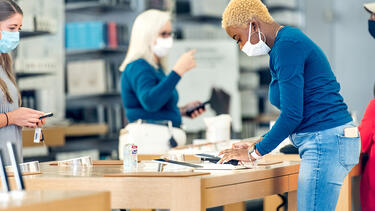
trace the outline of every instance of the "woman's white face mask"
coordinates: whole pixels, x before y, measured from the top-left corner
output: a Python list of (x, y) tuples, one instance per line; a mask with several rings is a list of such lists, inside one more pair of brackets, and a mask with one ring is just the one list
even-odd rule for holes
[(247, 56), (256, 56), (265, 55), (269, 53), (271, 49), (270, 49), (267, 45), (261, 38), (261, 34), (260, 29), (258, 33), (259, 35), (259, 42), (255, 44), (253, 44), (250, 42), (252, 31), (251, 33), (252, 28), (252, 24), (250, 22), (249, 31), (248, 40), (243, 47), (242, 50)]
[(158, 37), (155, 44), (152, 49), (154, 54), (159, 58), (166, 57), (173, 45), (173, 38), (171, 37), (166, 38)]

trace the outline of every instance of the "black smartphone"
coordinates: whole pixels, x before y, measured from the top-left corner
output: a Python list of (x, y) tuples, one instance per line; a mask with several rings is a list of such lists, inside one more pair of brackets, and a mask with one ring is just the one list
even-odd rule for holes
[(191, 117), (192, 117), (192, 114), (196, 111), (200, 109), (205, 109), (205, 106), (210, 103), (209, 102), (208, 100), (207, 102), (205, 102), (195, 107), (191, 108), (186, 111), (186, 116)]
[(153, 161), (162, 163), (167, 164), (173, 164), (185, 166), (195, 168), (202, 168), (203, 166), (198, 165), (185, 162), (176, 161), (172, 160), (162, 159), (154, 159)]
[(53, 115), (53, 113), (48, 113), (45, 115), (40, 117), (39, 119), (43, 119), (46, 118), (54, 116)]
[[(201, 158), (201, 160), (205, 160), (213, 163), (217, 163), (221, 159), (220, 157), (208, 154), (204, 154), (203, 153), (199, 154), (196, 154), (196, 156)], [(223, 163), (226, 164), (230, 164), (236, 166), (238, 165), (239, 161), (237, 160), (230, 160), (230, 161)]]

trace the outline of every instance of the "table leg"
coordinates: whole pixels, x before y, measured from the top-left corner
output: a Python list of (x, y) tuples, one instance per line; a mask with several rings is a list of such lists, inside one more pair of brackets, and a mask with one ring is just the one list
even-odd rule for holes
[(226, 205), (224, 207), (224, 211), (244, 211), (246, 210), (246, 206), (245, 208), (246, 205), (245, 202), (241, 202), (239, 203), (232, 204)]
[(293, 192), (288, 192), (288, 211), (297, 211), (297, 191), (291, 191)]
[[(263, 211), (273, 211), (277, 210), (277, 207), (282, 204), (283, 201), (282, 200), (278, 195), (271, 195), (273, 196), (268, 196), (264, 197), (263, 206)], [(284, 206), (282, 207), (281, 207), (280, 211), (285, 211), (285, 206)]]

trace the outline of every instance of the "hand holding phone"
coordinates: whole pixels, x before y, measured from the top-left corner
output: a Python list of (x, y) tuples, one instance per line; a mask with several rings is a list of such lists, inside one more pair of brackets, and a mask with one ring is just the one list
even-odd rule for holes
[(201, 109), (205, 109), (205, 107), (208, 103), (209, 105), (209, 102), (204, 102), (206, 103), (203, 103), (194, 107), (187, 109), (186, 114), (185, 112), (186, 116), (191, 117), (192, 117), (192, 116), (194, 112), (199, 110)]

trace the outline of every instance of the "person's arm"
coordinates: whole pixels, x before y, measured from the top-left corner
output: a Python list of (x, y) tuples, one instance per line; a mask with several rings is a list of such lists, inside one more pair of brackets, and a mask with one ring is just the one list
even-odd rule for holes
[(371, 13), (370, 18), (370, 20), (374, 20), (375, 22), (375, 13)]
[(45, 115), (44, 113), (36, 110), (31, 109), (27, 108), (21, 107), (17, 109), (6, 113), (6, 116), (4, 113), (0, 113), (0, 128), (5, 127), (8, 125), (15, 125), (21, 127), (25, 127), (32, 128), (41, 127), (45, 122), (44, 120), (38, 119), (42, 116)]
[(257, 153), (261, 155), (265, 155), (273, 150), (299, 126), (303, 118), (304, 71), (305, 55), (307, 49), (302, 49), (302, 47), (299, 43), (293, 42), (284, 42), (279, 44), (278, 48), (276, 49), (278, 54), (276, 60), (275, 69), (279, 86), (280, 96), (280, 106), (281, 114), (272, 128), (256, 146)]
[(284, 78), (279, 81), (281, 114), (278, 119), (272, 128), (256, 146), (256, 148), (261, 155), (264, 155), (270, 152), (274, 149), (298, 127), (301, 122), (303, 118), (303, 92), (304, 84), (303, 71), (304, 67), (301, 65), (297, 65), (295, 66), (288, 66), (284, 67), (279, 71), (292, 71), (297, 73), (292, 75), (288, 78)]
[(6, 127), (7, 125), (7, 121), (8, 123), (9, 125), (9, 120), (6, 115), (8, 115), (4, 113), (0, 113), (0, 128)]
[(154, 71), (148, 67), (143, 67), (135, 71), (133, 77), (132, 75), (133, 80), (131, 80), (137, 97), (145, 110), (151, 112), (159, 111), (158, 110), (165, 105), (170, 98), (177, 84), (181, 78), (174, 70), (166, 77), (159, 82), (156, 77), (152, 71)]
[(364, 153), (368, 153), (370, 148), (374, 141), (375, 129), (375, 100), (372, 100), (367, 107), (363, 118), (362, 119), (361, 124), (359, 127), (360, 134), (361, 138), (361, 152)]

